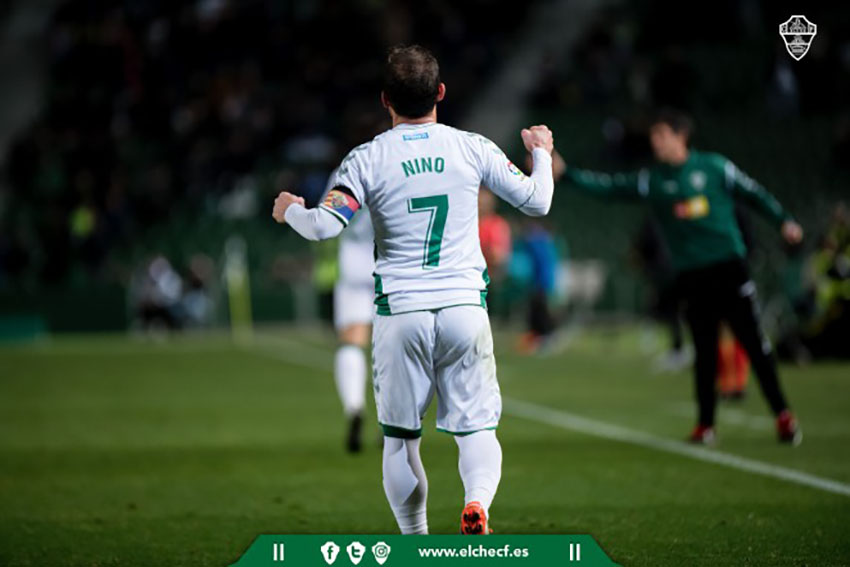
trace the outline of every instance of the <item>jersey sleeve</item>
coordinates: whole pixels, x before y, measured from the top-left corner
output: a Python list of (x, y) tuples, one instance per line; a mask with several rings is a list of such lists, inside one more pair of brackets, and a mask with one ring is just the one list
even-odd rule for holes
[(620, 198), (642, 198), (648, 196), (650, 174), (648, 169), (642, 169), (636, 172), (628, 173), (617, 173), (613, 174), (596, 172), (573, 167), (568, 167), (565, 175), (570, 183), (581, 191), (598, 196)]
[(736, 197), (743, 199), (765, 217), (776, 225), (780, 225), (793, 217), (784, 209), (777, 199), (760, 184), (741, 170), (730, 160), (718, 156), (719, 163), (723, 168), (726, 188)]
[(537, 149), (533, 152), (534, 162), (534, 169), (530, 177), (525, 175), (516, 165), (511, 162), (500, 148), (484, 137), (476, 136), (481, 146), (477, 147), (481, 168), (482, 182), (495, 194), (522, 212), (531, 216), (545, 216), (550, 208), (553, 194), (554, 182), (552, 177), (551, 156), (546, 150)]
[(307, 209), (296, 203), (289, 206), (284, 217), (287, 223), (299, 234), (306, 239), (314, 241), (323, 240), (336, 237), (341, 233), (344, 227), (332, 213), (322, 207)]
[(346, 227), (354, 215), (365, 203), (365, 199), (367, 183), (367, 160), (364, 159), (369, 144), (362, 144), (349, 153), (330, 177), (326, 194), (319, 207), (333, 216)]

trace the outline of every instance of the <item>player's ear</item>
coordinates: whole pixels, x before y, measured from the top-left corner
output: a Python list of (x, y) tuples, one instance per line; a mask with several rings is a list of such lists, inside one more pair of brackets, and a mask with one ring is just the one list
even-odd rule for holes
[(380, 96), (382, 105), (385, 109), (389, 109), (390, 107), (389, 99), (387, 97), (386, 93), (382, 90)]
[(438, 91), (436, 99), (436, 102), (440, 102), (444, 99), (446, 92), (446, 88), (445, 84), (441, 82), (438, 87)]

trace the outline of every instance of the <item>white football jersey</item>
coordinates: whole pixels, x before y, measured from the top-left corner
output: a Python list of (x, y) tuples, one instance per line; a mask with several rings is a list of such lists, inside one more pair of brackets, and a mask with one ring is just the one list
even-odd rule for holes
[(347, 188), (362, 207), (368, 207), (374, 229), (376, 258), (375, 283), (378, 313), (383, 315), (469, 304), (483, 305), (488, 281), (485, 261), (480, 249), (478, 226), (478, 191), (482, 183), (515, 207), (520, 207), (530, 199), (535, 190), (535, 183), (514, 165), (497, 146), (482, 136), (437, 123), (399, 125), (351, 151), (330, 179), (330, 188)]
[[(362, 207), (354, 218), (349, 222), (340, 235), (338, 257), (339, 273), (338, 284), (360, 287), (366, 285), (372, 286), (375, 266), (374, 255), (374, 234), (371, 219), (368, 208)], [(333, 187), (332, 183), (338, 170), (334, 170), (329, 177), (328, 183), (322, 200), (324, 200)]]
[(363, 207), (343, 231), (340, 236), (339, 255), (339, 282), (345, 285), (371, 285), (375, 269), (374, 246), (374, 237), (370, 214), (368, 208)]

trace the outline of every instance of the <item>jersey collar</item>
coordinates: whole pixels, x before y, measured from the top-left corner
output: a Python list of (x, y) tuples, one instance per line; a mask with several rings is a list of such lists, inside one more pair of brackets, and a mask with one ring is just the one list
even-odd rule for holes
[(438, 124), (437, 122), (429, 122), (425, 123), (417, 124), (403, 123), (398, 125), (393, 128), (393, 130), (402, 129), (415, 129), (427, 127), (432, 126)]

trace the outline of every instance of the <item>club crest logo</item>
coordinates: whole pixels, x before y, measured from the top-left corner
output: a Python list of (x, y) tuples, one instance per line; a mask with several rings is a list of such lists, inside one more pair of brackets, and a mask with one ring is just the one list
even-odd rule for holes
[(807, 53), (817, 32), (817, 26), (802, 15), (793, 15), (785, 22), (779, 25), (779, 33), (782, 38), (791, 57), (798, 61), (802, 59)]
[(701, 191), (705, 188), (706, 182), (706, 174), (702, 171), (695, 171), (690, 174), (690, 182), (693, 188), (697, 191)]

